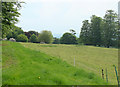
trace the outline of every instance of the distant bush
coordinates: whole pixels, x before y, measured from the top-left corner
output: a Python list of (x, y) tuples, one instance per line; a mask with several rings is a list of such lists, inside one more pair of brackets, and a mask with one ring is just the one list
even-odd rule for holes
[(34, 42), (33, 43), (37, 42), (38, 39), (36, 35), (35, 34), (31, 34), (33, 35), (30, 37), (30, 42)]
[(17, 27), (13, 27), (13, 30), (9, 30), (6, 36), (9, 41), (10, 38), (14, 38), (17, 39), (17, 36), (21, 34), (24, 34), (23, 30), (21, 28)]
[(60, 44), (60, 39), (55, 37), (53, 43), (54, 44)]
[(70, 33), (64, 33), (60, 40), (60, 43), (63, 44), (77, 44), (77, 40), (76, 36)]
[(30, 41), (30, 38), (34, 33), (38, 38), (39, 34), (39, 33), (35, 31), (27, 31), (29, 32), (24, 32), (25, 34), (28, 38)]
[(26, 35), (22, 34), (20, 34), (19, 36), (18, 34), (17, 41), (20, 42), (28, 42), (28, 39)]
[(45, 31), (43, 31), (40, 33), (38, 38), (39, 42), (44, 42), (48, 44), (52, 43), (53, 41), (53, 36), (51, 31), (43, 30)]
[(12, 31), (9, 31), (6, 36), (8, 40), (13, 37)]

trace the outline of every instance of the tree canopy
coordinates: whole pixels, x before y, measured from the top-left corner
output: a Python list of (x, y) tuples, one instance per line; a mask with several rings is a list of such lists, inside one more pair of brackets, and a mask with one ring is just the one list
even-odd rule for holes
[(20, 13), (18, 12), (22, 6), (21, 7), (21, 3), (24, 3), (22, 2), (2, 2), (2, 37), (6, 37), (8, 31), (9, 33), (9, 30), (11, 30), (16, 26), (14, 25), (18, 22), (18, 18), (20, 15)]
[(48, 44), (53, 42), (53, 36), (51, 31), (43, 30), (39, 35), (38, 40), (40, 41), (38, 42), (43, 42), (48, 43)]
[(60, 40), (60, 43), (63, 44), (76, 44), (77, 42), (76, 36), (70, 33), (64, 33)]
[(13, 38), (17, 39), (17, 36), (21, 34), (24, 34), (24, 31), (20, 28), (16, 26), (15, 26), (13, 30), (9, 30), (9, 32), (7, 32), (7, 36), (6, 34), (7, 39)]
[(60, 44), (60, 39), (55, 37), (53, 43), (54, 44)]
[(90, 24), (88, 20), (83, 21), (83, 24), (81, 30), (79, 39), (79, 43), (83, 43), (87, 45), (102, 46), (109, 48), (110, 47), (117, 47), (119, 39), (118, 40), (119, 33), (118, 35), (119, 30), (117, 14), (112, 10), (107, 10), (105, 15), (103, 19), (100, 17), (98, 17), (94, 15), (91, 18)]
[(91, 37), (90, 32), (90, 24), (88, 20), (84, 20), (86, 21), (83, 21), (83, 23), (80, 34), (79, 41), (77, 42), (82, 43), (83, 43), (87, 45), (90, 45), (91, 44), (91, 40), (90, 35)]
[(33, 35), (30, 37), (30, 42), (36, 43), (38, 40), (37, 36), (35, 34), (31, 34)]
[(17, 41), (20, 42), (28, 42), (28, 39), (26, 35), (22, 34), (20, 34), (19, 36), (18, 34)]

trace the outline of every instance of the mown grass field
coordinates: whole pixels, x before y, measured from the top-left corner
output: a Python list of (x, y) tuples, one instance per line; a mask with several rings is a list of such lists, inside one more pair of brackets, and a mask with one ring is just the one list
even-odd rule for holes
[[(108, 77), (108, 82), (113, 85), (116, 85), (117, 83), (117, 81), (115, 71), (113, 65), (116, 65), (117, 69), (118, 63), (118, 49), (112, 48), (107, 48), (99, 47), (89, 46), (69, 45), (62, 45), (60, 44), (56, 45), (50, 44), (52, 45), (43, 44), (27, 43), (21, 43), (23, 46), (29, 48), (33, 50), (39, 51), (44, 53), (45, 51), (45, 53), (54, 57), (59, 57), (57, 58), (64, 60), (62, 61), (66, 61), (69, 64), (73, 66), (74, 64), (74, 59), (75, 57), (76, 65), (75, 67), (83, 69), (87, 72), (92, 72), (101, 77), (102, 77), (102, 69), (104, 69), (104, 76), (106, 76), (106, 69), (107, 67)], [(106, 78), (105, 79), (106, 81)]]
[[(51, 56), (44, 53), (40, 50), (34, 49), (34, 50), (27, 48), (26, 48), (22, 45), (20, 43), (5, 41), (3, 42), (2, 53), (2, 84), (5, 85), (103, 85), (108, 84), (98, 76), (95, 74), (88, 71), (86, 71), (80, 67), (75, 67), (69, 64), (61, 59), (60, 58)], [(39, 44), (29, 44), (21, 43), (27, 46), (32, 45), (34, 47), (33, 45), (35, 45), (35, 48)], [(40, 45), (39, 45), (40, 47), (42, 46)]]

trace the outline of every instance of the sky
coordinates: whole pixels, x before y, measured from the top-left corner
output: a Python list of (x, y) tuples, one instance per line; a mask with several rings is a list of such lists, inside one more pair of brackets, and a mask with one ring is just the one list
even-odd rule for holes
[(79, 36), (82, 25), (82, 21), (86, 20), (90, 20), (90, 17), (93, 15), (100, 16), (98, 17), (102, 17), (104, 16), (106, 11), (111, 9), (115, 11), (116, 12), (118, 12), (118, 1), (120, 0), (23, 0), (27, 3), (25, 4), (23, 4), (23, 6), (21, 10), (19, 11), (21, 14), (20, 18), (19, 16), (19, 21), (17, 25), (20, 27), (23, 27), (21, 28), (25, 31), (35, 30), (34, 31), (40, 32), (43, 30), (47, 30), (51, 31), (54, 37), (61, 37), (65, 32), (69, 32), (70, 29), (74, 29), (76, 31), (77, 35), (76, 34), (77, 38)]

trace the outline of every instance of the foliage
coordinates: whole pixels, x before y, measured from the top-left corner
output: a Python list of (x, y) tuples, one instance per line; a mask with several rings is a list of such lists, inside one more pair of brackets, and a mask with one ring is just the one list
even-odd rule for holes
[(55, 37), (53, 43), (54, 44), (60, 44), (60, 39)]
[(38, 35), (38, 32), (34, 31), (27, 31), (31, 34), (29, 35), (31, 35), (35, 34), (38, 38), (39, 33)]
[(79, 40), (78, 42), (80, 43), (84, 43), (86, 45), (91, 45), (91, 40), (90, 35), (91, 37), (90, 33), (91, 35), (90, 30), (90, 24), (88, 20), (84, 20), (86, 21), (83, 21), (83, 25), (81, 29)]
[(90, 26), (91, 30), (90, 29), (91, 33), (90, 31), (91, 35), (90, 38), (91, 36), (91, 41), (92, 45), (97, 46), (97, 45), (100, 46), (101, 44), (101, 24), (102, 18), (98, 17), (94, 15), (91, 17), (91, 28)]
[(35, 31), (27, 31), (29, 32), (24, 32), (25, 34), (28, 38), (29, 40), (30, 38), (34, 33), (38, 38), (39, 34), (39, 33)]
[(20, 42), (28, 42), (28, 39), (26, 35), (22, 34), (20, 34), (19, 36), (18, 34), (17, 41)]
[(31, 36), (32, 35), (28, 32), (24, 32), (24, 34), (27, 36), (28, 40)]
[(20, 28), (15, 26), (13, 30), (9, 30), (9, 33), (8, 31), (6, 38), (7, 36), (8, 41), (10, 38), (14, 38), (17, 39), (17, 36), (21, 34), (24, 34), (24, 31)]
[(10, 29), (9, 32), (8, 32), (6, 37), (7, 37), (8, 40), (13, 37), (12, 31)]
[(111, 46), (115, 46), (113, 44), (115, 43), (113, 42), (117, 40), (115, 39), (119, 36), (117, 36), (117, 32), (118, 28), (116, 27), (119, 26), (115, 24), (117, 24), (117, 14), (112, 10), (108, 10), (105, 15), (104, 18), (103, 23), (102, 36), (102, 40), (104, 43), (103, 44), (104, 46), (109, 48)]
[(108, 10), (105, 15), (103, 20), (102, 18), (101, 18), (94, 15), (91, 18), (91, 23), (88, 22), (88, 20), (83, 21), (83, 25), (81, 29), (79, 40), (79, 43), (84, 43), (86, 45), (102, 46), (109, 48), (110, 47), (118, 47), (118, 43), (119, 39), (118, 40), (119, 32), (118, 21), (117, 14), (112, 10)]
[(44, 42), (48, 44), (53, 42), (53, 36), (51, 32), (52, 31), (43, 30), (40, 34), (38, 38), (39, 42)]
[(31, 34), (33, 35), (30, 37), (30, 42), (33, 42), (34, 43), (38, 41), (38, 39), (36, 35), (35, 34)]
[(6, 37), (6, 36), (10, 29), (11, 31), (14, 26), (15, 28), (15, 25), (18, 21), (18, 16), (19, 18), (20, 14), (18, 11), (20, 10), (21, 6), (21, 2), (2, 2), (2, 36), (3, 38)]
[(60, 43), (63, 44), (76, 44), (77, 42), (76, 36), (72, 35), (74, 34), (68, 33), (64, 33), (60, 40)]
[(117, 25), (118, 23), (117, 32), (117, 36), (119, 36), (115, 39), (117, 40), (116, 43), (117, 43), (116, 46), (116, 47), (120, 48), (120, 20), (119, 18)]
[(75, 30), (71, 29), (70, 28), (70, 32), (74, 35), (76, 34)]

